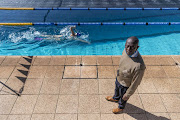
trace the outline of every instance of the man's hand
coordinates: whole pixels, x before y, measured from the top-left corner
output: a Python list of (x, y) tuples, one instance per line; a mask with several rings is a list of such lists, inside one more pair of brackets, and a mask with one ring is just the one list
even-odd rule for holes
[(126, 101), (130, 98), (128, 97), (124, 95), (123, 94), (123, 98), (121, 98), (125, 101)]

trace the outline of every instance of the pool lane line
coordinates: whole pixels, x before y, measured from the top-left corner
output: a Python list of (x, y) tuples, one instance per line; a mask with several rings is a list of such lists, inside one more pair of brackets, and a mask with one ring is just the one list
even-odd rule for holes
[(70, 8), (72, 7), (68, 8), (60, 8), (62, 7), (56, 8), (12, 8), (0, 7), (0, 10), (180, 10), (180, 8), (175, 7), (173, 8)]
[(55, 23), (51, 22), (37, 22), (33, 23), (0, 23), (0, 25), (9, 26), (23, 26), (27, 25), (32, 26), (32, 25), (37, 26), (35, 25), (40, 26), (48, 26), (63, 25), (180, 25), (180, 22), (53, 22)]

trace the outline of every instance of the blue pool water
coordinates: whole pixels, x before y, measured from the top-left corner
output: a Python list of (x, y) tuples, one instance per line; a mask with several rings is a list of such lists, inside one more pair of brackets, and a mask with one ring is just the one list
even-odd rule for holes
[[(67, 28), (70, 26), (0, 26), (0, 55), (30, 55), (28, 56), (37, 55), (121, 55), (124, 48), (125, 42), (128, 37), (132, 36), (136, 36), (140, 39), (139, 50), (142, 55), (180, 55), (180, 25), (139, 25), (124, 25), (126, 26), (118, 25), (81, 25), (77, 27), (77, 31), (82, 34), (81, 38), (92, 43), (90, 44), (84, 43), (76, 40), (70, 39), (67, 37), (61, 41), (58, 41), (54, 39), (42, 40), (34, 40), (34, 37), (38, 37), (42, 35), (55, 35), (62, 34), (68, 36), (69, 32)], [(47, 16), (47, 11), (40, 11), (35, 13), (35, 11), (4, 11), (0, 12), (0, 22), (66, 22), (180, 22), (180, 11), (167, 10), (163, 11), (133, 11), (128, 11), (50, 11)]]

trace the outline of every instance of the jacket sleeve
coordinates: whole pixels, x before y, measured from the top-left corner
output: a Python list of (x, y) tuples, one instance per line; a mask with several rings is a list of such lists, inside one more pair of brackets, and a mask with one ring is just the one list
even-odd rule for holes
[(129, 97), (134, 93), (138, 86), (141, 82), (142, 78), (144, 74), (145, 69), (139, 69), (137, 70), (136, 70), (132, 78), (132, 81), (130, 86), (127, 90), (125, 94), (125, 96)]

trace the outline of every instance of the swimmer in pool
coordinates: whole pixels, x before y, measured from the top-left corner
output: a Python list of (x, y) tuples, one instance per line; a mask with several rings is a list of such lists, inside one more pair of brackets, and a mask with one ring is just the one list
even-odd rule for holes
[[(81, 35), (81, 34), (77, 32), (76, 34), (74, 31), (76, 27), (77, 26), (72, 26), (71, 28), (70, 26), (71, 35), (73, 38), (73, 39), (83, 42), (90, 44), (90, 42), (83, 40), (79, 38)], [(38, 40), (44, 39), (51, 40), (49, 39), (54, 39), (58, 41), (65, 39), (64, 38), (64, 36), (62, 35), (41, 35), (42, 37), (46, 37), (44, 38), (40, 38), (42, 39), (35, 38)]]

